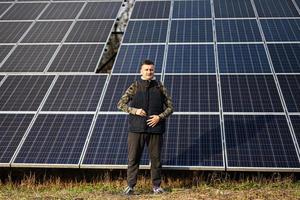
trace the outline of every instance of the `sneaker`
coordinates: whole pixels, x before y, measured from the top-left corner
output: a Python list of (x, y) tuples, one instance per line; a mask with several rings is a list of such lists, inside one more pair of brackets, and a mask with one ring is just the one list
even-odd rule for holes
[(153, 187), (153, 190), (154, 194), (161, 194), (165, 192), (161, 187)]
[(133, 188), (129, 186), (127, 186), (124, 190), (124, 194), (127, 195), (132, 195), (134, 192)]

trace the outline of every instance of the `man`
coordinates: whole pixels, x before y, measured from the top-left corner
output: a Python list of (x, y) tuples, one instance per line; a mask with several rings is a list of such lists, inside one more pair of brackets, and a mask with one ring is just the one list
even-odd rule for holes
[[(154, 76), (155, 70), (154, 64), (151, 60), (146, 60), (141, 64), (140, 69), (141, 79), (136, 81), (129, 87), (121, 98), (118, 103), (118, 108), (123, 111), (129, 113), (128, 155), (128, 161), (127, 180), (128, 186), (123, 193), (130, 195), (135, 191), (133, 189), (137, 182), (137, 176), (139, 168), (139, 164), (145, 144), (147, 145), (151, 162), (151, 176), (153, 187), (153, 193), (164, 193), (163, 189), (160, 187), (161, 181), (161, 151), (163, 139), (162, 135), (165, 130), (165, 119), (174, 112), (171, 98), (168, 94), (166, 89), (161, 82), (157, 81)], [(130, 106), (127, 105), (131, 102)]]

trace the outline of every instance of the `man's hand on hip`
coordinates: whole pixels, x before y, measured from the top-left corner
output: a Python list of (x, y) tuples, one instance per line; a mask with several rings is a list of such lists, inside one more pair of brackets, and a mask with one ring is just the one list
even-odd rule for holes
[(142, 109), (137, 109), (136, 114), (136, 115), (143, 116), (143, 117), (147, 115), (147, 113)]
[(159, 122), (160, 118), (158, 115), (151, 115), (147, 121), (147, 125), (151, 127), (153, 127)]

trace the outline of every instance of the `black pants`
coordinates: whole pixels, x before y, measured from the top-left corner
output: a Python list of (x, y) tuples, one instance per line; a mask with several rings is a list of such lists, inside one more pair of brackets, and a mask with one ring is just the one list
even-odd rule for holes
[(128, 163), (127, 178), (128, 186), (133, 187), (136, 185), (139, 166), (140, 161), (145, 144), (147, 145), (150, 157), (151, 163), (151, 177), (153, 186), (160, 186), (161, 182), (161, 151), (163, 139), (162, 140), (163, 136), (160, 134), (138, 133), (134, 133), (130, 132), (128, 135)]

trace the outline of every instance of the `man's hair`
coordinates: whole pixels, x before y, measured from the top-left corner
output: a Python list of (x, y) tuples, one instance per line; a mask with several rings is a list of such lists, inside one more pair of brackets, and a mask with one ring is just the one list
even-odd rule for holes
[(154, 65), (154, 62), (150, 60), (147, 59), (145, 60), (140, 64), (140, 68), (144, 65)]

